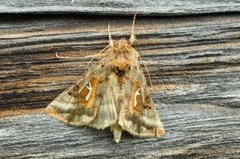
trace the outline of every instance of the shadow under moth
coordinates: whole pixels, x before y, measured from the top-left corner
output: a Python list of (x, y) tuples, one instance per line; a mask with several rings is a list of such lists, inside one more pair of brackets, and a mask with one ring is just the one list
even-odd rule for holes
[(142, 137), (156, 137), (158, 138), (164, 135), (164, 129), (158, 115), (152, 99), (149, 92), (146, 80), (138, 60), (140, 54), (131, 46), (135, 40), (134, 30), (135, 14), (132, 27), (132, 31), (129, 41), (123, 38), (114, 44), (111, 38), (108, 26), (109, 40), (109, 45), (98, 54), (101, 58), (98, 63), (90, 68), (79, 80), (76, 84), (63, 92), (57, 97), (47, 106), (46, 110), (49, 115), (67, 124), (74, 126), (82, 126), (84, 125), (98, 129), (104, 129), (110, 127), (110, 129), (113, 133), (114, 141), (118, 143), (121, 138), (122, 131), (126, 131), (135, 136)]

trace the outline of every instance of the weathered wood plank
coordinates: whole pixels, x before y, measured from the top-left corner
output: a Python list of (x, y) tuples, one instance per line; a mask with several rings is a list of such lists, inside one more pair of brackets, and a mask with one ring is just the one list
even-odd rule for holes
[(165, 0), (153, 0), (149, 1), (139, 0), (92, 0), (59, 0), (43, 1), (39, 2), (38, 0), (17, 0), (10, 0), (6, 1), (4, 0), (0, 0), (0, 13), (55, 13), (76, 13), (80, 14), (109, 15), (127, 15), (131, 14), (138, 13), (142, 15), (175, 15), (198, 14), (212, 13), (235, 12), (240, 12), (240, 4), (238, 0), (201, 0), (197, 1), (187, 0), (177, 0), (173, 1)]
[[(159, 93), (158, 100), (165, 103), (208, 104), (229, 107), (239, 107), (240, 75), (240, 24), (239, 15), (232, 15), (207, 17), (209, 16), (170, 18), (138, 18), (136, 26), (136, 31), (138, 40), (135, 47), (141, 54), (144, 62), (148, 67), (154, 86), (153, 93)], [(34, 17), (34, 19), (25, 18), (1, 19), (0, 28), (0, 58), (1, 62), (0, 75), (1, 86), (0, 91), (0, 101), (1, 109), (19, 108), (32, 108), (45, 107), (56, 95), (75, 82), (88, 66), (86, 65), (90, 59), (84, 56), (95, 54), (107, 45), (108, 41), (107, 36), (107, 25), (111, 23), (113, 38), (118, 39), (123, 36), (128, 37), (130, 33), (131, 19), (120, 17), (101, 17), (70, 17)], [(79, 57), (73, 58), (60, 59), (56, 58), (55, 52), (62, 56)], [(165, 93), (165, 91), (172, 91), (172, 94)]]
[(148, 158), (233, 158), (240, 158), (240, 111), (236, 109), (230, 109), (226, 107), (220, 107), (202, 104), (192, 106), (188, 104), (162, 104), (158, 102), (156, 103), (166, 130), (166, 135), (160, 139), (144, 139), (136, 138), (124, 132), (121, 142), (117, 144), (112, 140), (112, 136), (109, 130), (100, 131), (90, 128), (82, 128), (70, 127), (41, 113), (33, 115), (18, 116), (9, 118), (0, 118), (0, 158), (78, 158), (82, 157), (95, 158)]
[[(138, 40), (135, 47), (140, 52), (144, 62), (148, 67), (153, 83), (151, 88), (156, 106), (166, 130), (166, 136), (159, 140), (155, 139), (143, 139), (135, 138), (126, 133), (119, 144), (115, 144), (109, 131), (99, 131), (89, 128), (76, 128), (67, 126), (41, 113), (20, 116), (0, 118), (0, 158), (77, 158), (81, 157), (98, 158), (118, 158), (122, 157), (129, 158), (133, 157), (158, 158), (240, 158), (240, 53), (240, 22), (238, 13), (221, 16), (173, 17), (169, 18), (157, 17), (138, 17), (136, 31)], [(6, 17), (0, 19), (0, 59), (1, 63), (0, 74), (0, 116), (5, 114), (6, 109), (34, 108), (45, 107), (56, 96), (68, 86), (74, 83), (87, 67), (89, 59), (84, 57), (96, 53), (107, 45), (107, 25), (111, 23), (113, 38), (118, 39), (123, 36), (129, 36), (131, 22), (131, 18), (119, 17), (95, 17), (49, 16), (43, 17), (37, 16), (32, 18)], [(75, 58), (58, 59), (55, 55), (56, 52), (62, 56), (79, 57)]]

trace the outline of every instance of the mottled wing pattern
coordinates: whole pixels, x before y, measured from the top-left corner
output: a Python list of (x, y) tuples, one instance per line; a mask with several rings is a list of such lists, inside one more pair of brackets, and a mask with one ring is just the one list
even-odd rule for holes
[(138, 54), (128, 43), (125, 39), (121, 39), (119, 42), (106, 48), (102, 53), (102, 58), (97, 65), (89, 69), (89, 70), (74, 86), (60, 94), (55, 100), (48, 105), (47, 110), (48, 114), (70, 125), (77, 126), (85, 125), (99, 129), (103, 129), (109, 127), (113, 133), (115, 142), (120, 142), (122, 131), (128, 131), (130, 134), (141, 137), (161, 137), (165, 133), (161, 122), (159, 118), (155, 107), (153, 101), (150, 96), (145, 78), (138, 62)]
[(129, 132), (130, 134), (141, 137), (159, 137), (163, 136), (165, 132), (164, 131), (162, 124), (159, 118), (155, 107), (153, 101), (150, 96), (147, 86), (145, 78), (141, 70), (134, 67), (133, 67), (129, 73), (128, 75), (132, 85), (131, 88), (131, 93), (128, 98), (129, 100), (124, 102), (122, 106), (122, 108), (119, 115), (119, 125), (121, 125), (122, 129), (123, 129)]
[(87, 125), (98, 129), (103, 129), (110, 126), (115, 123), (117, 122), (118, 116), (116, 109), (115, 100), (114, 89), (117, 88), (117, 79), (116, 75), (112, 74), (111, 74), (103, 81), (102, 81), (101, 85), (99, 88), (98, 92), (99, 92), (97, 97), (95, 98), (101, 98), (101, 100), (98, 106), (97, 107), (97, 113), (95, 119), (90, 123)]
[(70, 125), (77, 126), (86, 125), (94, 127), (100, 129), (107, 127), (117, 120), (117, 116), (116, 114), (114, 102), (112, 102), (113, 98), (109, 89), (110, 87), (108, 81), (105, 80), (106, 74), (107, 72), (105, 68), (99, 65), (94, 68), (95, 69), (90, 69), (86, 75), (82, 78), (73, 86), (69, 89), (66, 90), (62, 93), (54, 100), (49, 104), (46, 110), (48, 114)]

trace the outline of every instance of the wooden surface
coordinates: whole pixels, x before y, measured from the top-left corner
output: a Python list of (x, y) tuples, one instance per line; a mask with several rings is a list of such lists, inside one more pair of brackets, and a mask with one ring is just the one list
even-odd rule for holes
[[(100, 157), (125, 158), (135, 157), (154, 158), (160, 157), (165, 158), (240, 158), (240, 42), (240, 14), (227, 14), (225, 15), (191, 16), (171, 17), (137, 17), (136, 34), (138, 40), (134, 46), (139, 52), (148, 68), (153, 84), (150, 88), (158, 111), (166, 130), (166, 136), (161, 139), (143, 139), (135, 138), (128, 134), (124, 134), (121, 142), (117, 144), (112, 141), (112, 136), (109, 130), (99, 131), (89, 128), (76, 128), (67, 126), (45, 115), (43, 111), (50, 101), (66, 88), (75, 82), (87, 67), (88, 60), (87, 55), (95, 54), (107, 45), (108, 41), (107, 34), (107, 25), (111, 24), (112, 37), (115, 41), (121, 37), (129, 37), (132, 17), (82, 16), (36, 16), (14, 16), (10, 18), (6, 16), (0, 18), (0, 58), (1, 62), (0, 75), (1, 86), (0, 91), (1, 116), (0, 121), (0, 158), (58, 158), (85, 157), (96, 158)], [(66, 59), (56, 58), (55, 53), (64, 56), (75, 57)], [(18, 111), (25, 108), (28, 110)]]
[(126, 15), (133, 14), (137, 13), (143, 15), (167, 15), (165, 16), (174, 15), (198, 14), (215, 13), (240, 12), (240, 5), (239, 0), (200, 0), (196, 1), (190, 0), (177, 0), (173, 1), (165, 0), (152, 0), (148, 1), (142, 0), (83, 0), (54, 0), (48, 1), (30, 0), (0, 0), (0, 13), (16, 13), (20, 14), (25, 13), (29, 14), (33, 13), (50, 14), (62, 13), (67, 14), (72, 13), (77, 14), (112, 15)]
[(186, 104), (161, 104), (158, 102), (157, 106), (162, 118), (167, 134), (161, 139), (145, 139), (135, 138), (127, 133), (123, 134), (121, 142), (117, 144), (112, 140), (112, 135), (108, 129), (101, 131), (90, 128), (80, 128), (70, 127), (41, 113), (39, 114), (20, 116), (4, 119), (0, 119), (1, 129), (0, 144), (0, 158), (73, 158), (85, 157), (92, 158), (143, 158), (155, 158), (159, 157), (164, 158), (240, 158), (240, 121), (239, 112), (235, 109), (229, 109), (225, 107), (221, 107), (209, 105), (203, 105), (193, 106)]

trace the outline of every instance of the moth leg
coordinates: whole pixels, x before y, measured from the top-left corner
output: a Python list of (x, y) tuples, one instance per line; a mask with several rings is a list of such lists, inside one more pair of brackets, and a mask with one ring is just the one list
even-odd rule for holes
[(122, 132), (123, 130), (121, 126), (117, 124), (113, 125), (110, 127), (110, 129), (113, 133), (114, 139), (113, 139), (116, 143), (120, 143), (119, 142), (121, 138)]

